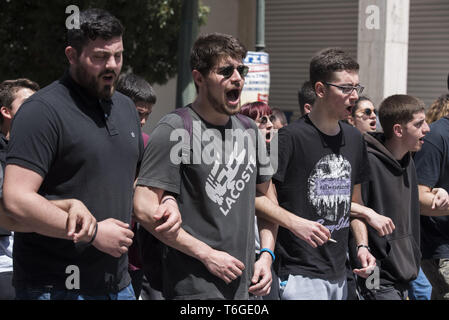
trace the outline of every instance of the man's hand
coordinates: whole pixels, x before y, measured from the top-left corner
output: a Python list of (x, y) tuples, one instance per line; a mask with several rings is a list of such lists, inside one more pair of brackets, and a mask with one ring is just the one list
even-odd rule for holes
[(205, 259), (203, 262), (206, 267), (212, 274), (226, 282), (228, 284), (242, 275), (242, 271), (245, 269), (245, 265), (242, 262), (225, 252), (211, 249), (210, 253), (206, 255)]
[(434, 210), (447, 210), (449, 207), (449, 196), (446, 190), (442, 188), (433, 188), (431, 192), (434, 194), (434, 199), (433, 197), (431, 209)]
[(97, 249), (114, 257), (117, 258), (126, 253), (131, 245), (134, 234), (130, 229), (129, 231), (129, 225), (121, 221), (111, 218), (100, 222), (98, 222), (98, 228), (96, 237), (93, 244)]
[(249, 287), (249, 292), (257, 296), (264, 296), (269, 294), (271, 289), (272, 279), (271, 269), (272, 259), (271, 255), (267, 253), (263, 253), (259, 258), (254, 265), (254, 273), (251, 281), (253, 285)]
[(182, 220), (176, 200), (174, 198), (170, 198), (163, 203), (159, 205), (155, 213), (154, 218), (158, 226), (155, 229), (155, 231), (165, 238), (169, 240), (174, 240), (178, 235), (182, 222)]
[(69, 201), (69, 206), (67, 209), (68, 216), (67, 219), (67, 235), (72, 238), (75, 243), (80, 242), (89, 242), (92, 238), (94, 234), (95, 228), (97, 222), (95, 218), (81, 201), (75, 199), (63, 200), (65, 201)]
[(322, 245), (330, 239), (331, 235), (330, 231), (324, 226), (320, 223), (301, 218), (295, 215), (291, 224), (289, 230), (295, 234), (296, 236), (305, 241), (314, 248)]
[(372, 272), (374, 269), (376, 265), (376, 260), (374, 256), (370, 253), (368, 249), (364, 247), (360, 247), (358, 250), (357, 255), (358, 258), (361, 263), (362, 267), (361, 269), (354, 269), (353, 272), (357, 275), (363, 278), (367, 278)]
[(379, 236), (383, 237), (384, 236), (391, 234), (394, 230), (395, 226), (391, 218), (381, 215), (377, 213), (373, 210), (369, 208), (368, 209), (369, 214), (367, 215), (366, 222), (378, 232)]

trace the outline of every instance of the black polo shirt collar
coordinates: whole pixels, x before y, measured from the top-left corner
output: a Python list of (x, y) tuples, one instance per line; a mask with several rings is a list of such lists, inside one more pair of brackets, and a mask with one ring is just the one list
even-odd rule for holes
[(111, 136), (117, 135), (118, 131), (111, 116), (112, 106), (113, 108), (113, 103), (112, 99), (100, 99), (92, 95), (88, 90), (77, 83), (71, 76), (67, 69), (60, 81), (63, 85), (67, 87), (70, 91), (75, 93), (80, 102), (85, 107), (94, 109), (95, 108), (99, 109), (101, 112), (108, 131)]

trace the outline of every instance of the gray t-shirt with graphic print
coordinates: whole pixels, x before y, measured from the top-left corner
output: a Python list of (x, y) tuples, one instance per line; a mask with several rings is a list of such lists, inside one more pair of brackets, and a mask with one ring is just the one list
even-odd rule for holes
[(252, 128), (247, 130), (237, 117), (232, 116), (227, 125), (219, 127), (207, 123), (189, 107), (192, 118), (192, 137), (184, 129), (183, 120), (176, 114), (169, 114), (162, 118), (151, 135), (143, 159), (137, 184), (159, 188), (176, 194), (183, 221), (182, 226), (188, 233), (217, 250), (226, 252), (244, 263), (245, 267), (242, 276), (227, 285), (224, 281), (211, 274), (201, 262), (170, 247), (166, 247), (163, 256), (163, 294), (168, 299), (247, 299), (255, 260), (254, 241), (255, 237), (254, 228), (256, 184), (268, 181), (271, 177), (270, 162), (265, 149), (265, 143), (253, 121), (251, 121)]

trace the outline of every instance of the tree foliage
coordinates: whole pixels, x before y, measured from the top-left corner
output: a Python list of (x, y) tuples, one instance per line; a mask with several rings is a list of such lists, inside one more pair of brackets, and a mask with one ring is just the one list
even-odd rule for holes
[[(68, 5), (77, 5), (81, 11), (88, 8), (104, 8), (120, 19), (126, 30), (123, 38), (125, 50), (124, 59), (124, 70), (132, 69), (136, 73), (146, 78), (149, 82), (162, 84), (175, 75), (177, 67), (177, 54), (178, 38), (181, 24), (182, 8), (182, 0), (94, 0), (90, 1), (60, 0), (0, 0), (0, 80), (22, 77), (26, 77), (38, 82), (42, 86), (47, 85), (60, 77), (68, 65), (64, 52), (66, 45), (66, 19), (71, 15), (65, 11)], [(199, 5), (199, 20), (200, 24), (204, 23), (209, 8)]]

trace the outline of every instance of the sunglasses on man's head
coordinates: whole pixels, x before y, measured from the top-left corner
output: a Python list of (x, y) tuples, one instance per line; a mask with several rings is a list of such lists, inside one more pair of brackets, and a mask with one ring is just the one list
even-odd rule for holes
[(225, 78), (230, 78), (233, 74), (236, 68), (242, 78), (246, 77), (247, 73), (248, 75), (249, 67), (245, 65), (240, 65), (236, 67), (235, 67), (231, 65), (218, 69), (217, 74), (219, 74), (223, 76)]
[(265, 125), (263, 124), (267, 124), (268, 120), (271, 122), (273, 122), (277, 119), (276, 118), (274, 115), (270, 115), (270, 116), (265, 115), (263, 116), (259, 119), (260, 124)]

